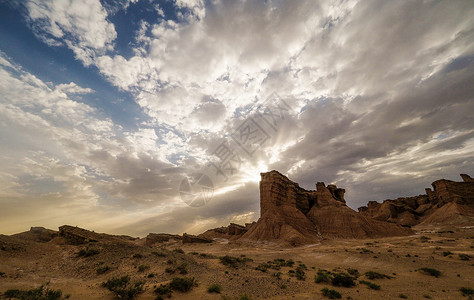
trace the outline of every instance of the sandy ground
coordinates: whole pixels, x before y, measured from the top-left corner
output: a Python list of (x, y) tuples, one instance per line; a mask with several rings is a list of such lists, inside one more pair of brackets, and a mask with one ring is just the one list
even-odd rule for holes
[[(249, 245), (230, 243), (194, 244), (168, 243), (164, 245), (145, 246), (142, 240), (123, 243), (102, 241), (91, 244), (88, 248), (99, 250), (98, 254), (87, 257), (78, 257), (77, 252), (86, 246), (68, 245), (58, 238), (46, 243), (39, 243), (16, 239), (6, 236), (0, 236), (0, 293), (10, 289), (27, 289), (46, 284), (53, 289), (61, 289), (64, 295), (69, 294), (71, 299), (114, 299), (114, 294), (100, 285), (109, 278), (128, 275), (134, 280), (145, 280), (145, 291), (136, 299), (155, 299), (154, 288), (176, 276), (195, 277), (200, 285), (187, 293), (174, 292), (171, 299), (237, 299), (245, 293), (252, 299), (328, 299), (322, 296), (321, 289), (327, 287), (342, 293), (342, 299), (400, 299), (399, 295), (404, 294), (410, 299), (466, 299), (459, 290), (462, 286), (474, 288), (474, 228), (432, 228), (420, 230), (414, 236), (363, 240), (324, 240), (318, 244), (295, 248), (281, 248), (266, 244)], [(319, 268), (334, 272), (345, 272), (348, 268), (357, 269), (361, 275), (354, 287), (347, 288), (315, 283), (314, 278)], [(296, 261), (294, 267), (283, 267), (279, 270), (268, 269), (266, 273), (255, 269), (259, 264), (279, 258)], [(393, 278), (368, 280), (381, 286), (381, 290), (373, 290), (357, 282), (367, 279), (364, 272), (373, 271), (389, 275)], [(218, 257), (225, 255), (249, 258), (253, 260), (235, 269), (222, 265)], [(306, 279), (302, 281), (290, 276), (288, 271), (304, 263)], [(437, 278), (417, 271), (424, 266), (441, 270), (441, 276)], [(188, 273), (184, 275), (166, 273), (165, 268), (173, 268), (184, 263)], [(221, 294), (209, 294), (206, 287), (215, 282), (223, 287)], [(162, 257), (155, 254), (163, 247), (169, 250), (181, 248), (186, 254), (169, 251)], [(110, 271), (99, 275), (96, 270), (104, 266), (110, 266)], [(461, 260), (459, 253), (470, 255), (470, 260)], [(140, 272), (140, 265), (149, 266), (147, 270)], [(275, 272), (281, 272), (281, 280), (274, 276)], [(446, 251), (453, 253), (444, 257)]]

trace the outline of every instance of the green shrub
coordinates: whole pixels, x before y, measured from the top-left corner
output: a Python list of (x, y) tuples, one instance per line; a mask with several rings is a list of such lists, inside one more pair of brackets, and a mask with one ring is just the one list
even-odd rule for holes
[(251, 300), (251, 299), (248, 295), (244, 294), (245, 295), (241, 295), (239, 298), (239, 300)]
[(110, 267), (108, 266), (102, 266), (104, 267), (100, 267), (96, 269), (97, 274), (100, 275), (105, 273), (109, 271), (110, 269)]
[(176, 291), (185, 292), (189, 292), (192, 288), (198, 285), (197, 282), (193, 276), (192, 278), (186, 277), (174, 277), (170, 283), (171, 290), (172, 289)]
[(332, 278), (331, 279), (331, 275), (328, 271), (324, 270), (318, 270), (317, 275), (315, 275), (315, 282), (318, 283), (322, 283), (322, 282), (326, 283), (330, 283)]
[(160, 286), (155, 289), (154, 292), (160, 296), (164, 296), (164, 295), (168, 297), (169, 298), (171, 298), (172, 292), (172, 290), (169, 284), (164, 284), (166, 285), (160, 284)]
[(323, 295), (331, 299), (338, 299), (342, 297), (340, 293), (335, 290), (326, 288), (323, 288), (321, 291)]
[[(39, 288), (28, 290), (9, 289), (3, 294), (5, 298), (10, 299), (12, 298), (30, 300), (57, 300), (62, 299), (62, 290), (54, 290), (47, 288), (46, 289), (42, 284)], [(65, 298), (69, 298), (68, 294)]]
[(461, 260), (467, 261), (470, 260), (471, 256), (470, 258), (470, 255), (466, 254), (461, 254), (463, 253), (459, 254), (458, 255)]
[(444, 255), (445, 257), (453, 254), (451, 253), (453, 252), (448, 251), (444, 251), (443, 253), (443, 257)]
[(407, 299), (409, 297), (407, 295), (400, 293), (399, 296), (399, 298)]
[(391, 276), (380, 273), (373, 271), (369, 271), (365, 273), (365, 276), (371, 280), (376, 279), (382, 279), (386, 278), (389, 279), (393, 278)]
[(359, 275), (359, 271), (357, 269), (349, 268), (348, 267), (347, 271), (349, 274), (355, 277), (358, 277)]
[(88, 257), (99, 254), (99, 251), (95, 249), (86, 248), (82, 248), (77, 254), (78, 257)]
[(306, 279), (306, 275), (303, 269), (304, 268), (300, 266), (298, 267), (297, 267), (295, 271), (295, 275), (298, 280), (303, 281)]
[(139, 281), (132, 283), (130, 282), (130, 278), (127, 274), (127, 276), (123, 276), (119, 278), (112, 278), (105, 282), (101, 285), (106, 288), (115, 294), (118, 298), (130, 300), (135, 298), (139, 294), (143, 292), (144, 281)]
[(211, 293), (221, 293), (222, 289), (222, 287), (218, 284), (211, 284), (208, 288), (208, 292)]
[(166, 257), (168, 254), (166, 250), (162, 249), (159, 249), (161, 250), (151, 252), (151, 254), (156, 256), (159, 257)]
[(220, 261), (223, 265), (237, 269), (238, 268), (243, 265), (248, 261), (250, 261), (250, 259), (246, 258), (233, 257), (231, 256), (226, 255), (226, 256), (220, 258)]
[(133, 255), (132, 258), (139, 259), (143, 258), (143, 255), (139, 253), (137, 253)]
[(331, 281), (332, 285), (336, 286), (351, 287), (355, 285), (355, 283), (353, 277), (345, 273), (335, 273)]
[(424, 267), (425, 268), (420, 268), (419, 271), (431, 276), (438, 277), (441, 275), (441, 272), (438, 270), (437, 269)]
[(263, 272), (267, 272), (268, 268), (270, 268), (270, 265), (266, 263), (262, 263), (258, 265), (255, 269), (256, 270), (258, 270)]
[(463, 296), (474, 295), (474, 289), (465, 287), (461, 287), (460, 290), (463, 295)]
[(138, 268), (138, 272), (143, 272), (151, 268), (150, 267), (149, 265), (140, 265)]
[(367, 285), (370, 288), (376, 290), (380, 290), (380, 285), (378, 285), (374, 283), (368, 281), (362, 280), (363, 281), (359, 281), (359, 283)]

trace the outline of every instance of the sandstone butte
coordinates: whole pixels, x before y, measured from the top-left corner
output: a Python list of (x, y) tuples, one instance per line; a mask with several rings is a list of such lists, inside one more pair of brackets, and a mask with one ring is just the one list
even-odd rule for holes
[(290, 245), (294, 246), (315, 243), (324, 238), (355, 239), (410, 235), (415, 233), (410, 229), (413, 225), (454, 223), (459, 224), (474, 224), (474, 180), (466, 174), (462, 174), (463, 182), (455, 182), (443, 179), (433, 182), (433, 190), (426, 188), (426, 195), (422, 195), (394, 200), (385, 200), (382, 204), (371, 200), (366, 207), (361, 207), (357, 212), (348, 207), (344, 198), (345, 190), (333, 185), (326, 186), (323, 182), (316, 183), (316, 190), (306, 190), (277, 171), (272, 171), (265, 173), (261, 173), (260, 190), (260, 204), (261, 214), (258, 222), (248, 223), (243, 226), (236, 224), (209, 230), (198, 236), (209, 240), (223, 238), (239, 242), (265, 242), (283, 245)]

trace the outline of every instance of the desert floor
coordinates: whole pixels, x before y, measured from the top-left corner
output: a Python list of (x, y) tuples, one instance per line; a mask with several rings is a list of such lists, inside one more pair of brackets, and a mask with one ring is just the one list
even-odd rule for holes
[[(45, 284), (52, 289), (60, 289), (72, 299), (114, 299), (114, 294), (100, 285), (105, 281), (113, 277), (129, 275), (133, 281), (144, 280), (144, 292), (138, 295), (137, 299), (156, 299), (155, 288), (170, 281), (174, 277), (195, 277), (199, 285), (187, 293), (173, 292), (172, 299), (238, 299), (245, 294), (251, 299), (326, 299), (321, 292), (322, 288), (334, 289), (342, 294), (342, 299), (400, 299), (400, 293), (408, 299), (469, 299), (460, 292), (461, 287), (474, 288), (474, 228), (470, 227), (419, 229), (414, 236), (359, 240), (324, 240), (318, 244), (295, 248), (281, 248), (276, 246), (260, 244), (238, 244), (224, 240), (211, 244), (183, 244), (175, 242), (145, 246), (143, 240), (127, 241), (101, 241), (88, 245), (68, 245), (58, 237), (47, 243), (41, 243), (17, 239), (7, 236), (0, 236), (0, 293), (10, 289), (29, 289)], [(359, 274), (354, 287), (333, 287), (330, 283), (315, 283), (314, 278), (320, 268), (334, 273), (347, 272), (349, 268), (358, 270)], [(293, 267), (285, 266), (278, 270), (269, 268), (264, 272), (255, 268), (261, 264), (275, 259), (294, 260)], [(219, 258), (225, 255), (253, 260), (239, 264), (235, 268), (223, 265)], [(301, 264), (306, 280), (299, 280), (288, 272)], [(372, 270), (392, 277), (369, 280), (364, 273)], [(418, 270), (425, 267), (434, 268), (442, 272), (438, 278)], [(207, 287), (213, 283), (219, 284), (222, 288), (221, 294), (207, 293)], [(370, 289), (367, 285), (359, 284), (359, 280), (366, 280), (380, 285), (380, 290)], [(78, 256), (79, 250), (88, 248), (99, 252), (89, 256)], [(98, 274), (97, 268), (110, 267), (104, 274)], [(281, 271), (280, 278), (274, 275)]]

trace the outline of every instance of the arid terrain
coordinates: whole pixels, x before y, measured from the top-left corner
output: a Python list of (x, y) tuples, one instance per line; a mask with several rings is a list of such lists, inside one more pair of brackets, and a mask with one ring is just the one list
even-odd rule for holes
[[(3, 298), (14, 297), (28, 299), (164, 299), (169, 297), (179, 299), (326, 299), (330, 298), (355, 299), (470, 299), (474, 292), (474, 216), (472, 212), (472, 178), (465, 175), (462, 182), (442, 180), (433, 183), (433, 191), (427, 189), (427, 195), (372, 203), (356, 212), (346, 206), (343, 189), (319, 182), (315, 191), (306, 191), (277, 171), (263, 173), (260, 188), (261, 217), (258, 221), (244, 226), (235, 224), (209, 230), (197, 236), (190, 235), (150, 234), (145, 238), (108, 235), (66, 225), (60, 227), (58, 231), (33, 226), (29, 231), (9, 236), (0, 235), (0, 291)], [(47, 295), (31, 297), (34, 293)]]

